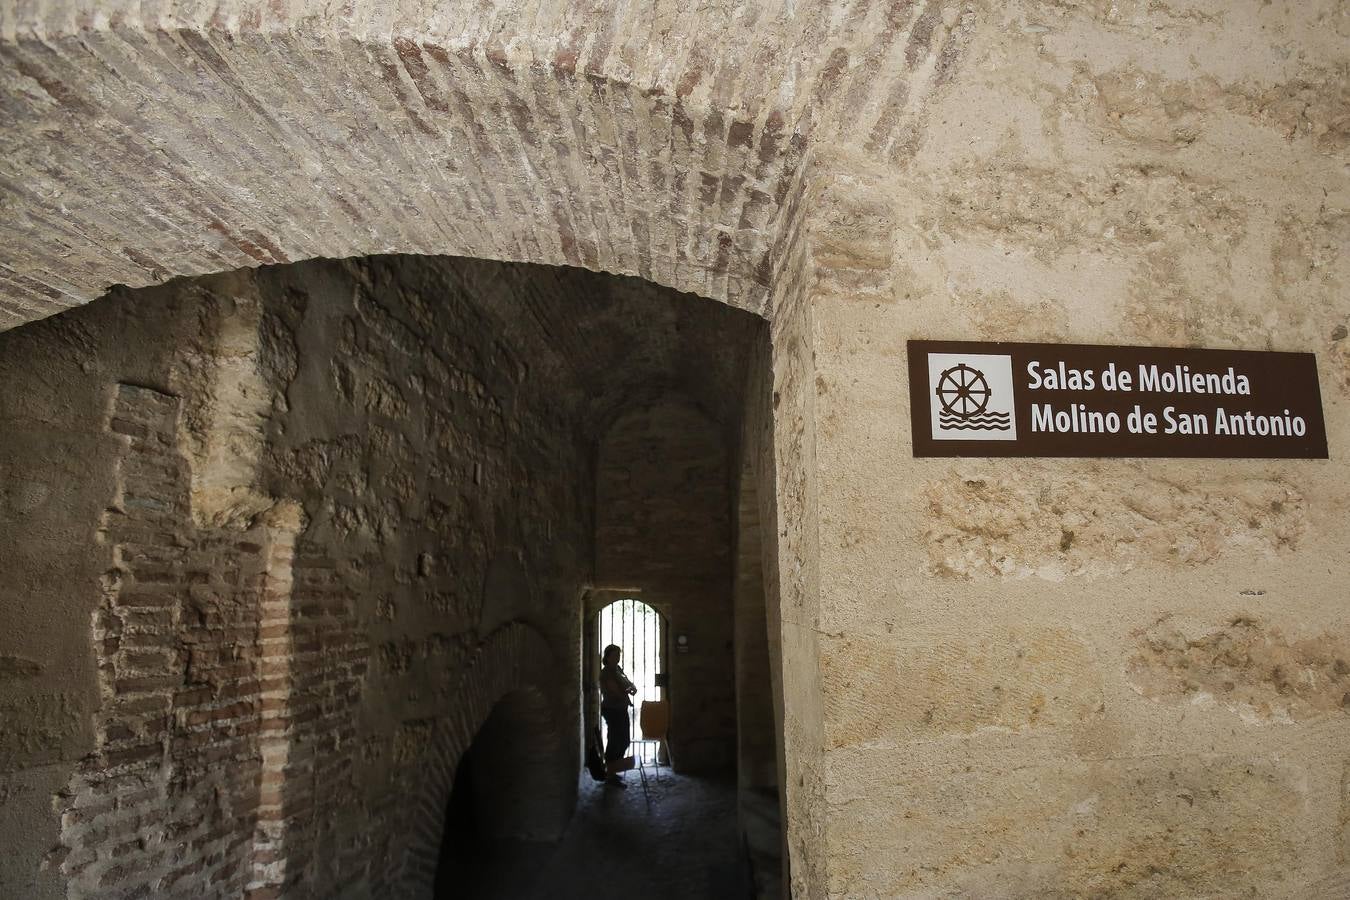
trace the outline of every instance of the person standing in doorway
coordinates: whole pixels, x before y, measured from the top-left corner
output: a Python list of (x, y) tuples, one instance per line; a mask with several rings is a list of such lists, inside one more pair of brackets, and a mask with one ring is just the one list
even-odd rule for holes
[(611, 644), (604, 649), (599, 680), (601, 696), (601, 713), (607, 727), (607, 737), (605, 752), (608, 774), (606, 783), (624, 788), (624, 783), (616, 768), (617, 763), (624, 758), (630, 743), (630, 724), (629, 709), (632, 704), (631, 698), (637, 691), (620, 666), (622, 650), (619, 646)]

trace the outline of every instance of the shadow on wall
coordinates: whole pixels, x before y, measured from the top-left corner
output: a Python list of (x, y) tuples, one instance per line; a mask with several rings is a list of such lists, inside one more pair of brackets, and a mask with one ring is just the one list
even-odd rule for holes
[(448, 802), (433, 897), (462, 899), (526, 897), (534, 887), (534, 878), (564, 832), (572, 813), (571, 797), (558, 790), (555, 761), (557, 735), (553, 718), (542, 695), (531, 689), (520, 690), (501, 698), (458, 763)]
[(529, 620), (533, 611), (533, 594), (529, 577), (522, 562), (513, 555), (497, 555), (488, 564), (484, 584), (478, 631), (479, 634), (488, 634), (497, 628), (515, 620)]

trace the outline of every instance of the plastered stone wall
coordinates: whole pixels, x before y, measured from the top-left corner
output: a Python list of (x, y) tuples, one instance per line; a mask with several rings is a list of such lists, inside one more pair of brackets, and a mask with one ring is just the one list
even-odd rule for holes
[(775, 298), (769, 350), (760, 352), (751, 363), (743, 451), (753, 470), (761, 523), (774, 523), (760, 531), (766, 576), (765, 589), (772, 666), (781, 674), (775, 684), (775, 720), (782, 737), (780, 808), (784, 822), (783, 883), (795, 898), (822, 895), (827, 869), (824, 838), (826, 825), (823, 767), (825, 749), (820, 657), (819, 500), (816, 491), (816, 383), (810, 291), (816, 277), (810, 217), (796, 207), (790, 209), (774, 276)]
[[(1350, 515), (1343, 458), (1350, 434), (1345, 368), (1350, 262), (1346, 249), (1346, 11), (1343, 4), (980, 4), (961, 68), (927, 112), (928, 127), (914, 157), (892, 171), (845, 149), (813, 159), (805, 197), (814, 365), (815, 481), (819, 507), (819, 647), (823, 700), (823, 896), (1102, 897), (1344, 897), (1350, 891), (1343, 782), (1350, 737), (1350, 624), (1344, 602)], [(1332, 460), (912, 460), (904, 340), (917, 337), (1215, 346), (1316, 352)]]
[[(579, 766), (579, 602), (595, 561), (594, 456), (599, 424), (633, 392), (682, 381), (666, 364), (677, 354), (703, 374), (684, 387), (725, 407), (739, 390), (716, 379), (737, 368), (701, 336), (727, 328), (700, 322), (700, 313), (733, 311), (578, 272), (457, 260), (388, 257), (248, 271), (168, 285), (142, 297), (124, 293), (0, 338), (5, 430), (6, 623), (0, 700), (9, 711), (0, 771), (5, 892), (23, 896), (418, 896), (429, 889), (439, 860), (441, 827), (457, 761), (503, 697), (489, 745), (505, 731), (533, 748), (514, 777), (529, 788), (503, 796), (489, 830), (537, 840), (556, 839), (571, 815)], [(609, 358), (585, 354), (638, 318), (665, 322), (632, 342), (640, 360), (607, 377)], [(725, 502), (725, 461), (711, 483), (711, 497)], [(705, 418), (707, 444), (721, 452), (718, 428)], [(724, 595), (729, 585), (726, 545), (720, 551)], [(582, 297), (586, 315), (567, 312)]]

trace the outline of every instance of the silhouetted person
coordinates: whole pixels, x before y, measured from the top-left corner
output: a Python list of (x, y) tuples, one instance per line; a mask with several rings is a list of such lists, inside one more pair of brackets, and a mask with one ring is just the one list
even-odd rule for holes
[(603, 663), (599, 678), (601, 697), (601, 714), (607, 726), (607, 737), (605, 752), (608, 774), (606, 783), (620, 787), (625, 787), (623, 780), (614, 768), (615, 764), (624, 758), (630, 743), (630, 727), (629, 708), (632, 704), (631, 697), (638, 691), (620, 667), (622, 650), (619, 646), (611, 644), (604, 649), (602, 659)]

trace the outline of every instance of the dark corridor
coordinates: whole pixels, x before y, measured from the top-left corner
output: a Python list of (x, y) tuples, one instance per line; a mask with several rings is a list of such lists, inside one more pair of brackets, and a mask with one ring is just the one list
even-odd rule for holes
[(447, 828), (434, 896), (462, 900), (592, 900), (621, 897), (637, 900), (735, 900), (753, 897), (750, 868), (737, 829), (734, 779), (678, 776), (665, 769), (651, 784), (651, 808), (636, 782), (625, 791), (588, 783), (582, 787), (575, 816), (558, 844), (484, 840), (473, 828), (474, 810), (462, 800), (468, 794), (459, 777), (447, 816)]

